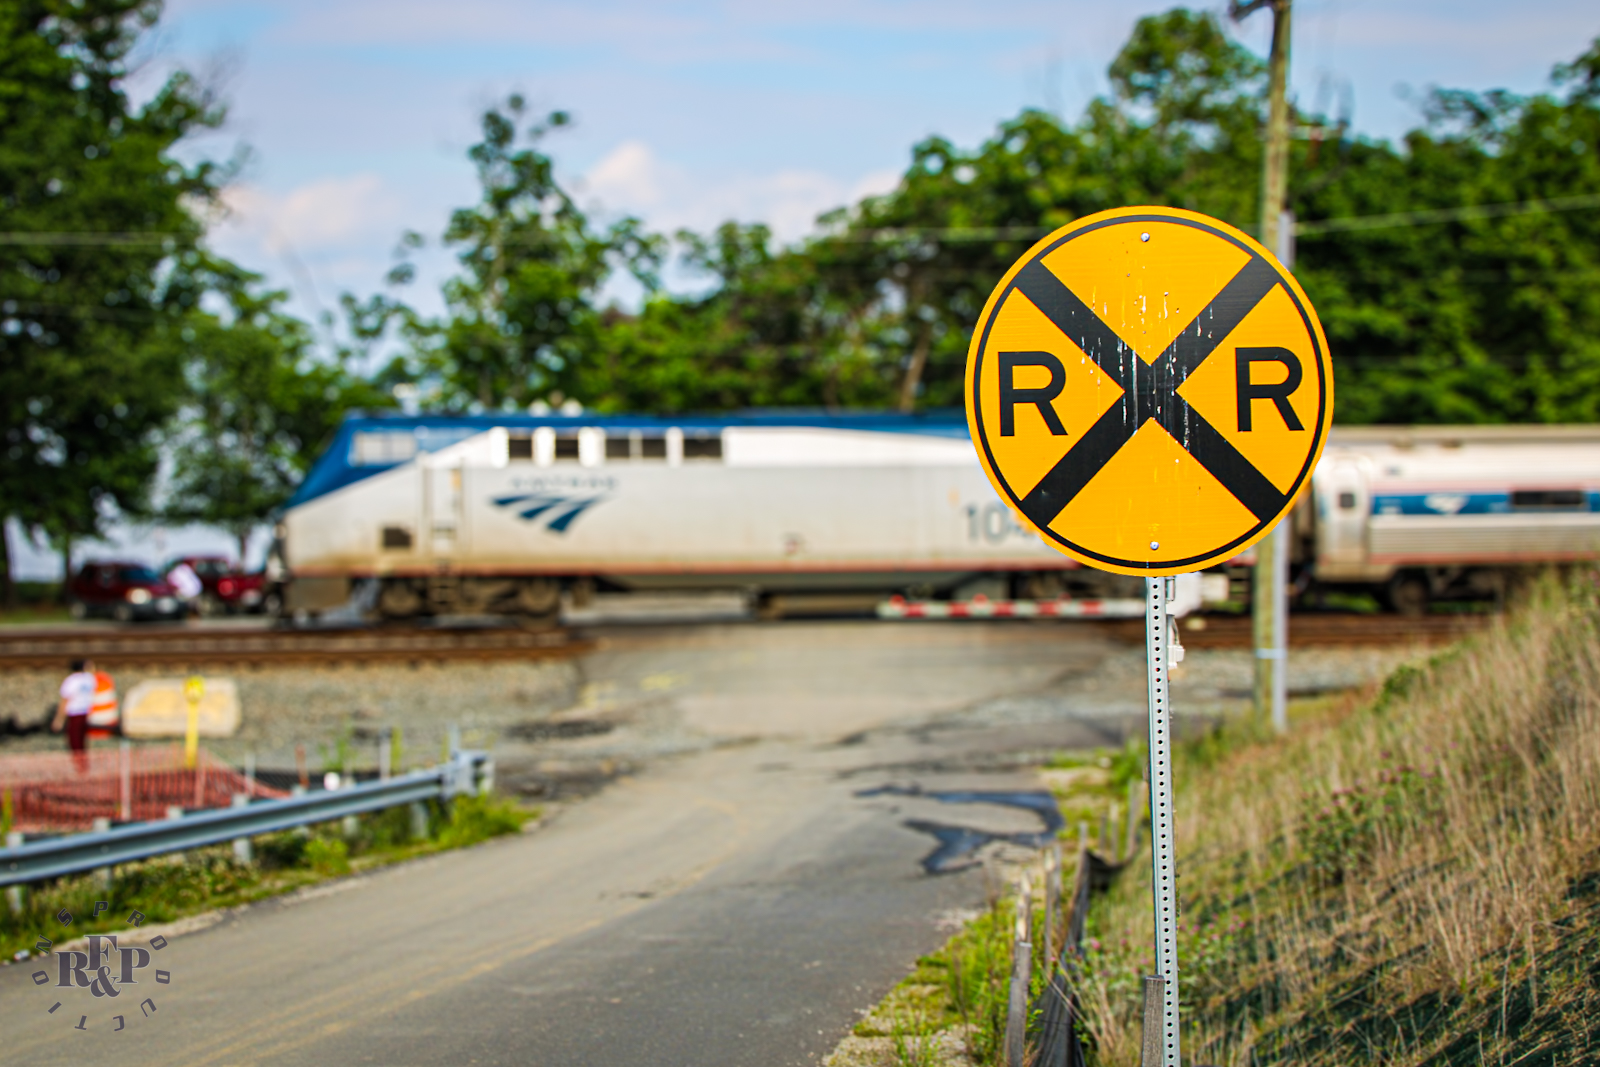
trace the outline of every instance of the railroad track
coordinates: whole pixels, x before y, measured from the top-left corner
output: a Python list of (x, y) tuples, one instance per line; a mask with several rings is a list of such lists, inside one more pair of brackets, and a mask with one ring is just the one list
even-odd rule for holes
[[(110, 628), (0, 630), (0, 670), (63, 669), (72, 658), (87, 657), (106, 667), (168, 666), (177, 669), (221, 664), (409, 662), (556, 658), (589, 651), (596, 643), (565, 628), (536, 631), (502, 627), (486, 628), (303, 630), (298, 629)], [(1290, 646), (1360, 646), (1448, 642), (1488, 626), (1492, 615), (1440, 615), (1430, 616), (1295, 614), (1289, 626)], [(1249, 617), (1205, 616), (1185, 619), (1181, 637), (1186, 648), (1250, 648)], [(1061, 623), (1065, 626), (1092, 625), (1132, 643), (1144, 640), (1142, 619)]]
[[(1337, 614), (1292, 614), (1288, 628), (1290, 647), (1348, 647), (1447, 643), (1489, 627), (1495, 615), (1467, 614), (1421, 616)], [(1201, 616), (1184, 619), (1180, 641), (1186, 648), (1243, 649), (1251, 647), (1251, 619), (1247, 616)], [(1143, 619), (1108, 621), (1100, 624), (1128, 642), (1143, 642)]]
[(593, 647), (594, 642), (563, 628), (535, 631), (512, 628), (299, 630), (275, 629), (206, 629), (183, 627), (151, 630), (67, 629), (0, 632), (0, 670), (51, 668), (64, 669), (68, 660), (82, 656), (106, 667), (156, 666), (193, 667), (220, 664), (414, 662), (449, 660), (490, 660), (550, 658), (578, 654)]

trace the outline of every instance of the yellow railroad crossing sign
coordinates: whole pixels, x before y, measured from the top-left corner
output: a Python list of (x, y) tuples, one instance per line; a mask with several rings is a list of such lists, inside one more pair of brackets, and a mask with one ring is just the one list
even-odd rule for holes
[(1099, 213), (1063, 227), (1036, 244), (1002, 278), (987, 302), (969, 348), (965, 396), (971, 434), (988, 478), (1023, 521), (1059, 550), (1099, 569), (1148, 577), (1200, 570), (1235, 555), (1261, 539), (1292, 506), (1321, 454), (1333, 413), (1332, 368), (1320, 322), (1298, 282), (1260, 244), (1231, 226), (1193, 211), (1139, 206)]

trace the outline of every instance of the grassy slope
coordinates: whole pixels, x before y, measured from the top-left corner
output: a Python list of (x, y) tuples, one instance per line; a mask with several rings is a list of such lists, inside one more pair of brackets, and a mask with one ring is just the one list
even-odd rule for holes
[[(1593, 591), (1545, 588), (1500, 627), (1395, 673), (1379, 692), (1296, 704), (1291, 735), (1279, 739), (1234, 722), (1177, 750), (1185, 1062), (1235, 1067), (1573, 1065), (1600, 1063), (1600, 606)], [(1003, 1017), (1012, 902), (1006, 898), (928, 959), (857, 1030), (861, 1039), (880, 1036), (881, 1047), (836, 1062), (888, 1064), (995, 1063)], [(1095, 1067), (1132, 1067), (1139, 1062), (1139, 976), (1152, 971), (1149, 864), (1136, 861), (1088, 916), (1084, 1031)], [(1105, 774), (1056, 776), (1064, 812), (1092, 823), (1121, 796), (1129, 753), (1104, 753), (1098, 761)], [(958, 1053), (923, 1036), (939, 1030), (959, 1034)]]
[[(1218, 1065), (1590, 1064), (1600, 1058), (1600, 700), (1600, 612), (1592, 592), (1546, 589), (1501, 627), (1394, 675), (1373, 699), (1330, 704), (1299, 720), (1287, 740), (1214, 737), (1185, 748), (1178, 801), (1183, 940), (1180, 953), (1188, 1059)], [(1137, 1064), (1137, 1004), (1124, 990), (1142, 967), (1150, 934), (1148, 871), (1140, 867), (1093, 909), (1089, 926), (1107, 942), (1093, 955), (1090, 1026), (1101, 1065)]]

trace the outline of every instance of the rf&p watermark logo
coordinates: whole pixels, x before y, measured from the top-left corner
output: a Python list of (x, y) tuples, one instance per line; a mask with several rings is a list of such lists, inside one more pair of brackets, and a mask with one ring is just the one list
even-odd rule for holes
[[(86, 935), (84, 950), (54, 948), (55, 942), (42, 935), (34, 946), (44, 967), (31, 973), (32, 981), (45, 992), (40, 1008), (77, 1031), (104, 1030), (117, 1033), (128, 1028), (128, 1021), (155, 1018), (157, 987), (171, 986), (171, 971), (152, 966), (157, 954), (169, 945), (166, 938), (157, 934), (144, 945), (118, 943), (142, 940), (141, 935), (126, 933), (118, 934), (99, 933)], [(125, 925), (136, 930), (145, 920), (144, 914), (136, 910), (129, 914)], [(65, 908), (55, 915), (62, 927), (71, 927), (75, 917)], [(109, 909), (108, 901), (96, 901), (91, 919)]]

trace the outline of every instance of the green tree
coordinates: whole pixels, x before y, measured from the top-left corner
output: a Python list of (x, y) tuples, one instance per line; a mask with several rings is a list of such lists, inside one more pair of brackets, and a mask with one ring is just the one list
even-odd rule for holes
[(421, 371), (438, 382), (445, 407), (481, 409), (519, 408), (554, 391), (570, 395), (585, 356), (595, 351), (599, 328), (596, 294), (619, 260), (652, 287), (657, 242), (642, 233), (636, 220), (626, 218), (603, 233), (596, 231), (555, 179), (553, 161), (536, 146), (547, 134), (568, 124), (568, 115), (558, 111), (522, 130), (525, 100), (513, 94), (502, 109), (492, 108), (482, 116), (483, 139), (469, 150), (482, 193), (478, 204), (454, 212), (444, 234), (444, 244), (457, 247), (462, 271), (444, 286), (448, 317), (439, 325), (411, 321), (410, 335), (421, 356)]
[[(1301, 240), (1297, 271), (1326, 323), (1338, 375), (1338, 419), (1347, 423), (1600, 421), (1600, 210), (1483, 216), (1322, 234)], [(1294, 197), (1302, 221), (1534, 201), (1588, 193), (1600, 187), (1600, 108), (1593, 88), (1600, 52), (1599, 42), (1571, 64), (1556, 68), (1556, 84), (1568, 90), (1524, 97), (1502, 92), (1438, 91), (1429, 100), (1427, 127), (1410, 132), (1401, 151), (1384, 144), (1358, 144), (1335, 180)]]
[(172, 478), (162, 514), (168, 521), (205, 523), (227, 530), (238, 541), (240, 562), (246, 558), (249, 535), (286, 501), (349, 409), (387, 407), (393, 402), (382, 389), (352, 373), (344, 360), (317, 359), (308, 326), (282, 311), (283, 291), (259, 291), (259, 277), (222, 262), (212, 266), (212, 288), (228, 300), (224, 312), (192, 311), (165, 338), (182, 364), (185, 402), (171, 434)]
[[(168, 350), (151, 341), (163, 324), (188, 313), (199, 297), (191, 276), (202, 227), (191, 207), (213, 198), (226, 172), (211, 164), (182, 166), (169, 151), (185, 134), (220, 123), (222, 109), (189, 75), (176, 72), (143, 107), (133, 108), (122, 86), (129, 52), (160, 12), (154, 0), (15, 0), (0, 7), (0, 260), (0, 517), (52, 535), (60, 546), (98, 531), (107, 513), (138, 514), (148, 508), (147, 489), (158, 465), (158, 432), (180, 400), (178, 369)], [(0, 538), (8, 597), (13, 596), (9, 546)]]
[(687, 266), (715, 279), (716, 285), (704, 298), (677, 298), (657, 294), (633, 317), (614, 312), (603, 316), (599, 350), (581, 364), (574, 383), (575, 394), (599, 409), (668, 412), (771, 406), (881, 406), (891, 398), (877, 363), (882, 355), (869, 337), (866, 311), (856, 295), (825, 284), (826, 267), (810, 250), (773, 250), (766, 226), (727, 223), (708, 238), (683, 231), (678, 236)]

